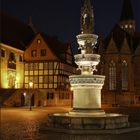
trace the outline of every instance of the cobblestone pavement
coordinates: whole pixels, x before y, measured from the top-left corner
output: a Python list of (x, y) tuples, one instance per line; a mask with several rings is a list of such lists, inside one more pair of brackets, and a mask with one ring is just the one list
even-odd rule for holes
[[(41, 124), (45, 124), (47, 122), (48, 114), (56, 112), (66, 112), (70, 109), (66, 108), (42, 108), (34, 109), (31, 111), (30, 112), (28, 108), (5, 108), (1, 109), (1, 115), (0, 113), (1, 118), (0, 127), (1, 131), (0, 129), (1, 136), (0, 134), (0, 140), (125, 140), (123, 139), (132, 140), (140, 140), (140, 131), (118, 135), (93, 135), (95, 136), (89, 135), (73, 135), (69, 136), (64, 134), (57, 134), (47, 133), (49, 134), (43, 133), (39, 133), (39, 128)], [(137, 114), (140, 113), (140, 108), (137, 112)]]
[(0, 140), (47, 140), (47, 135), (45, 134), (40, 134), (39, 131), (39, 127), (43, 122), (43, 124), (46, 123), (48, 115), (49, 114), (55, 112), (64, 112), (68, 110), (61, 108), (54, 108), (34, 109), (31, 111), (28, 110), (30, 109), (12, 108), (10, 109), (1, 109), (1, 120), (0, 124), (1, 130)]

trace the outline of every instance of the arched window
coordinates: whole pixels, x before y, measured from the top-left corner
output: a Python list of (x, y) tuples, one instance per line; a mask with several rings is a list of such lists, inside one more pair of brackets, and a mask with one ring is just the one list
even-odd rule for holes
[(121, 74), (122, 78), (122, 90), (128, 90), (128, 65), (126, 61), (124, 60), (122, 63), (122, 76)]
[(111, 61), (109, 65), (109, 90), (116, 90), (116, 65), (114, 61)]
[(15, 54), (12, 52), (10, 52), (8, 62), (8, 68), (12, 69), (16, 69), (16, 61)]

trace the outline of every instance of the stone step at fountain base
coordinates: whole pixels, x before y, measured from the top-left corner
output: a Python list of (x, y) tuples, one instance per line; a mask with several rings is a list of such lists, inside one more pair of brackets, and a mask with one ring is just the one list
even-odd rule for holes
[(49, 129), (47, 130), (56, 131), (60, 131), (66, 133), (80, 133), (84, 132), (88, 134), (98, 132), (99, 130), (99, 134), (101, 132), (112, 133), (117, 132), (117, 130), (122, 129), (122, 130), (130, 128), (129, 127), (128, 117), (127, 115), (117, 114), (108, 114), (96, 116), (97, 115), (90, 116), (74, 115), (67, 113), (58, 113), (60, 114), (55, 114), (49, 115), (49, 122), (47, 127), (44, 127), (44, 130)]
[(64, 114), (54, 114), (49, 116), (49, 122), (47, 126), (42, 126), (40, 129), (40, 131), (60, 133), (73, 134), (77, 134), (75, 135), (82, 134), (90, 135), (99, 134), (118, 134), (127, 133), (140, 130), (140, 125), (138, 124), (130, 124), (128, 121), (128, 117), (127, 115), (115, 114), (106, 114), (106, 118), (105, 116), (96, 116), (84, 117), (86, 116), (81, 117), (73, 115), (69, 115), (68, 113)]
[[(130, 123), (130, 126), (126, 128), (116, 129), (108, 129), (104, 130), (106, 129), (101, 130), (95, 129), (67, 129), (47, 127), (42, 127), (40, 128), (40, 132), (54, 133), (54, 136), (57, 132), (58, 133), (60, 137), (61, 134), (79, 135), (83, 135), (84, 137), (84, 135), (89, 136), (102, 135), (100, 136), (105, 135), (110, 135), (110, 134), (114, 135), (118, 135), (128, 133), (131, 135), (131, 132), (137, 132), (135, 131), (139, 132), (140, 130), (140, 125), (136, 124), (137, 125), (132, 125), (132, 127)], [(109, 139), (110, 140), (112, 137)], [(66, 140), (65, 138), (64, 140)]]

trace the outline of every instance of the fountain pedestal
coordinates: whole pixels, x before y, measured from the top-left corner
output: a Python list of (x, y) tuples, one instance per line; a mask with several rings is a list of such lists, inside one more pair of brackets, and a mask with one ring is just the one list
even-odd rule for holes
[(87, 116), (94, 115), (104, 115), (105, 113), (101, 108), (101, 90), (104, 82), (105, 76), (95, 75), (77, 75), (73, 76), (70, 76), (70, 81), (73, 91), (73, 108), (69, 113), (69, 114), (78, 115), (89, 115)]

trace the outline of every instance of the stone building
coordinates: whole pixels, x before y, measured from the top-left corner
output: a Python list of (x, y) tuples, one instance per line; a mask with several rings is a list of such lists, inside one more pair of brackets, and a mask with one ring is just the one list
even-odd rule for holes
[(105, 38), (102, 44), (99, 49), (99, 52), (102, 56), (100, 64), (100, 73), (106, 76), (106, 78), (104, 88), (102, 92), (102, 102), (104, 105), (108, 105), (129, 106), (136, 104), (140, 104), (140, 66), (139, 68), (140, 62), (140, 33), (136, 32), (136, 26), (132, 8), (130, 0), (124, 0), (121, 15), (120, 20), (114, 27), (110, 32), (108, 36)]

